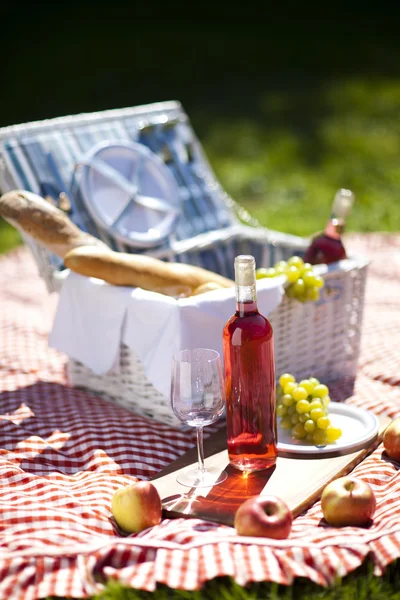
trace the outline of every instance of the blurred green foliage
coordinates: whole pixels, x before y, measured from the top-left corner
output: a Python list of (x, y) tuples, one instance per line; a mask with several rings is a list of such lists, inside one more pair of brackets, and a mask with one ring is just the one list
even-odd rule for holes
[(231, 120), (222, 118), (210, 126), (203, 140), (210, 160), (219, 178), (228, 192), (251, 212), (262, 224), (274, 229), (307, 236), (321, 228), (328, 217), (335, 190), (341, 187), (352, 189), (356, 195), (356, 202), (348, 223), (348, 230), (367, 231), (400, 231), (400, 164), (399, 159), (400, 137), (400, 81), (359, 79), (333, 81), (322, 85), (311, 94), (279, 91), (260, 98), (260, 117)]

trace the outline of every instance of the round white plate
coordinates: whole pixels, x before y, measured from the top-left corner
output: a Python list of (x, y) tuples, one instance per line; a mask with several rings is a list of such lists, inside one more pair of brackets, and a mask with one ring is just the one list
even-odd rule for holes
[(336, 442), (323, 446), (315, 446), (310, 443), (306, 443), (302, 440), (296, 440), (291, 437), (291, 432), (280, 428), (278, 418), (278, 452), (280, 456), (310, 458), (336, 456), (352, 453), (367, 447), (377, 437), (379, 430), (379, 422), (377, 417), (373, 413), (361, 408), (341, 403), (331, 402), (329, 405), (329, 415), (332, 425), (340, 427), (342, 431), (342, 435)]
[(113, 142), (107, 141), (96, 145), (80, 160), (81, 170), (80, 186), (83, 200), (87, 209), (96, 223), (120, 241), (134, 247), (147, 248), (160, 244), (174, 232), (180, 213), (180, 194), (178, 185), (169, 169), (158, 156), (145, 146), (134, 142)]

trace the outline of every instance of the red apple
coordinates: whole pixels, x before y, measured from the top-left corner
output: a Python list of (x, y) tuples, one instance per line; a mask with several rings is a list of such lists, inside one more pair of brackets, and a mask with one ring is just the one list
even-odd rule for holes
[(292, 513), (284, 501), (275, 496), (269, 495), (263, 496), (259, 495), (250, 498), (243, 503), (236, 512), (234, 520), (234, 525), (239, 535), (246, 536), (265, 537), (277, 539), (284, 539), (288, 537), (290, 533), (292, 524)]
[(126, 532), (131, 533), (135, 533), (156, 525), (161, 522), (162, 509), (161, 500), (158, 492), (156, 488), (151, 482), (145, 481), (139, 481), (130, 485), (117, 489), (112, 499), (111, 508), (114, 518), (120, 528)]
[(389, 457), (396, 461), (400, 461), (400, 416), (392, 421), (386, 429), (384, 433), (383, 442), (384, 447)]
[(369, 484), (352, 476), (346, 476), (333, 481), (324, 488), (321, 499), (321, 506), (325, 520), (332, 526), (361, 526), (369, 524), (375, 511), (376, 505), (376, 501), (374, 493)]

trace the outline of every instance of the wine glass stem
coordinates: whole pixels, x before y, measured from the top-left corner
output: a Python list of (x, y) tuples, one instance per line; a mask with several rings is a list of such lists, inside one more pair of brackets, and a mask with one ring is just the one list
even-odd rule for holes
[(203, 434), (203, 427), (198, 427), (197, 430), (197, 441), (198, 461), (198, 465), (199, 471), (203, 472), (205, 471), (204, 458)]

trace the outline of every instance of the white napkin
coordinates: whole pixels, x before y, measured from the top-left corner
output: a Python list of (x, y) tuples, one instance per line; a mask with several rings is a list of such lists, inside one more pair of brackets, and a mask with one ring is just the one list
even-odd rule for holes
[(52, 329), (49, 338), (49, 345), (65, 353), (71, 358), (83, 363), (97, 374), (103, 374), (118, 364), (119, 354), (123, 323), (133, 288), (112, 286), (101, 280), (94, 278), (90, 278), (70, 272), (62, 286)]
[[(222, 356), (222, 332), (225, 324), (235, 311), (235, 288), (218, 290), (188, 298), (176, 299), (140, 289), (111, 286), (100, 280), (70, 273), (63, 285), (49, 342), (54, 347), (89, 367), (96, 374), (105, 374), (118, 363), (120, 342), (132, 348), (142, 362), (146, 376), (153, 386), (165, 396), (169, 395), (172, 358), (175, 351), (185, 348), (206, 347), (219, 351)], [(284, 292), (283, 287), (284, 277), (257, 280), (257, 295), (259, 311), (267, 317), (280, 303)]]

